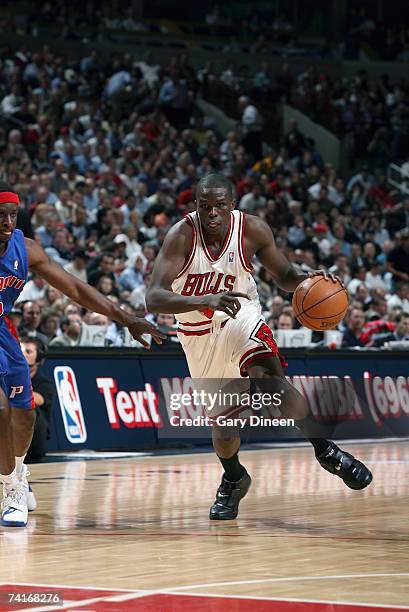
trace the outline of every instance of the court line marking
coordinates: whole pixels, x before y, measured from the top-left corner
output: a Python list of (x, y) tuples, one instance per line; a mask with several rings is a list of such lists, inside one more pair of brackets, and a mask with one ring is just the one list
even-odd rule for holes
[[(247, 595), (228, 595), (213, 593), (182, 593), (181, 590), (205, 588), (213, 586), (230, 586), (252, 584), (260, 584), (268, 582), (285, 582), (347, 579), (348, 578), (382, 578), (405, 577), (409, 576), (409, 572), (400, 572), (398, 573), (354, 574), (346, 574), (315, 576), (290, 576), (279, 578), (265, 578), (254, 580), (245, 580), (180, 586), (160, 589), (137, 589), (111, 588), (91, 586), (77, 586), (31, 583), (12, 583), (13, 586), (26, 586), (88, 590), (109, 590), (124, 593), (119, 595), (111, 595), (89, 599), (68, 602), (61, 607), (50, 606), (26, 609), (32, 612), (45, 612), (53, 610), (65, 609), (76, 606), (92, 604), (101, 601), (124, 601), (146, 597), (152, 595), (179, 595), (207, 597), (219, 597), (249, 599), (264, 599), (270, 601), (287, 601), (311, 603), (319, 603), (345, 605), (353, 605), (363, 607), (370, 606), (383, 609), (392, 607), (399, 610), (409, 610), (409, 606), (388, 604), (375, 604), (363, 602), (346, 602), (326, 600), (318, 600), (272, 597), (263, 597)], [(11, 584), (8, 582), (4, 582), (0, 585)]]
[(259, 579), (238, 581), (231, 581), (190, 585), (175, 587), (165, 590), (174, 592), (173, 591), (212, 587), (225, 586), (230, 586), (252, 584), (260, 584), (269, 582), (274, 583), (285, 582), (308, 581), (343, 579), (366, 578), (399, 577), (409, 577), (409, 572), (403, 573), (383, 573), (361, 574), (333, 575), (307, 576), (297, 576)]
[[(259, 452), (268, 450), (275, 451), (283, 450), (288, 451), (293, 451), (299, 449), (311, 448), (310, 443), (301, 439), (295, 443), (290, 442), (286, 443), (275, 442), (257, 444), (258, 448), (250, 448), (244, 445), (240, 452)], [(355, 439), (357, 440), (343, 439), (337, 440), (337, 443), (343, 445), (361, 445), (376, 446), (377, 444), (393, 442), (398, 443), (409, 441), (409, 437), (391, 437), (376, 439), (369, 438)], [(147, 452), (146, 456), (130, 456), (129, 458), (137, 460), (144, 459), (158, 459), (162, 458), (168, 460), (172, 456), (177, 457), (189, 455), (190, 456), (201, 456), (214, 453), (210, 447), (209, 449), (198, 452), (187, 453), (182, 452), (166, 454), (155, 454), (153, 450), (151, 453)], [(111, 458), (115, 461), (121, 461), (124, 459), (123, 458)], [(71, 463), (70, 459), (67, 461), (58, 463)], [(49, 465), (53, 465), (57, 462), (50, 462)], [(47, 464), (32, 464), (43, 466)]]
[(67, 589), (100, 590), (108, 590), (127, 593), (136, 593), (177, 592), (181, 590), (185, 591), (191, 589), (196, 589), (212, 587), (241, 585), (252, 584), (262, 584), (268, 582), (274, 583), (285, 582), (308, 581), (329, 580), (363, 578), (381, 578), (386, 577), (390, 578), (397, 577), (409, 577), (409, 572), (404, 572), (400, 573), (383, 573), (332, 575), (306, 576), (292, 576), (236, 581), (231, 581), (182, 585), (174, 587), (162, 587), (159, 592), (158, 589), (150, 590), (139, 589), (111, 588), (97, 586), (65, 585), (23, 582), (2, 582), (0, 585), (27, 586), (49, 587)]

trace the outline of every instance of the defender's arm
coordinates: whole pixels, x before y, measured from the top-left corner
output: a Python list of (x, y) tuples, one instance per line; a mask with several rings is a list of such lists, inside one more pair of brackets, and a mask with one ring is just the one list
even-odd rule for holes
[(29, 268), (41, 275), (44, 279), (71, 299), (88, 309), (105, 315), (128, 328), (132, 336), (147, 348), (150, 347), (140, 335), (146, 333), (152, 335), (157, 342), (166, 337), (151, 324), (145, 320), (130, 315), (121, 309), (95, 289), (67, 272), (58, 264), (46, 255), (44, 250), (33, 240), (25, 239), (28, 257)]

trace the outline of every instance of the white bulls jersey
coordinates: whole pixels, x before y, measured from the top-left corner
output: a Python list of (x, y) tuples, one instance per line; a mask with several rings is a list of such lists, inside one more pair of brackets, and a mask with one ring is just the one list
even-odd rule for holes
[[(200, 296), (231, 291), (240, 292), (248, 295), (251, 301), (258, 300), (256, 284), (251, 274), (252, 269), (251, 265), (247, 260), (243, 249), (244, 213), (235, 210), (231, 212), (229, 228), (224, 242), (218, 255), (213, 257), (206, 244), (197, 213), (193, 212), (186, 216), (186, 220), (192, 227), (192, 240), (191, 249), (185, 265), (172, 284), (172, 290), (176, 293), (187, 296)], [(226, 321), (229, 317), (225, 312), (209, 310), (205, 312), (195, 311), (174, 315), (179, 323), (179, 329), (188, 329), (194, 327), (198, 330), (209, 326), (212, 322), (219, 323)], [(248, 301), (243, 299), (241, 303)]]
[(271, 331), (263, 319), (255, 281), (251, 274), (252, 268), (246, 257), (244, 250), (244, 232), (245, 214), (235, 210), (231, 212), (229, 228), (223, 245), (217, 256), (213, 257), (206, 245), (197, 212), (188, 214), (186, 220), (192, 227), (192, 242), (189, 255), (183, 268), (172, 284), (173, 292), (188, 296), (198, 296), (231, 291), (240, 292), (248, 295), (249, 299), (240, 298), (241, 308), (234, 320), (222, 311), (193, 311), (175, 315), (178, 322), (178, 337), (185, 352), (191, 375), (194, 379), (236, 379), (247, 375), (247, 367), (256, 360), (265, 358), (278, 357), (284, 366), (284, 361), (278, 350)]

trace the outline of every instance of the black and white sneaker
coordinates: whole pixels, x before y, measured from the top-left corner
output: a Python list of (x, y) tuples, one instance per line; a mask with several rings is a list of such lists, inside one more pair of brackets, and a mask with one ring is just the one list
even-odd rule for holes
[(236, 518), (238, 514), (239, 501), (247, 494), (251, 484), (251, 479), (248, 473), (246, 471), (238, 481), (232, 482), (226, 479), (224, 475), (223, 475), (221, 483), (217, 491), (216, 499), (210, 510), (209, 518), (212, 520), (231, 520)]
[(373, 478), (372, 474), (368, 468), (361, 462), (348, 453), (341, 450), (334, 442), (329, 442), (327, 449), (321, 454), (316, 456), (317, 460), (324, 469), (332, 474), (339, 476), (349, 488), (356, 490), (363, 489), (371, 483)]

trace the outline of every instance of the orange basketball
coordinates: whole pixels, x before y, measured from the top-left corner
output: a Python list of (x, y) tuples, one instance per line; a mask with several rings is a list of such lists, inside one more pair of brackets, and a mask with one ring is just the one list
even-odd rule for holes
[(348, 293), (339, 281), (335, 282), (322, 276), (315, 276), (307, 279), (298, 285), (292, 299), (292, 304), (296, 318), (303, 326), (313, 330), (322, 331), (333, 329), (345, 316), (348, 306)]

